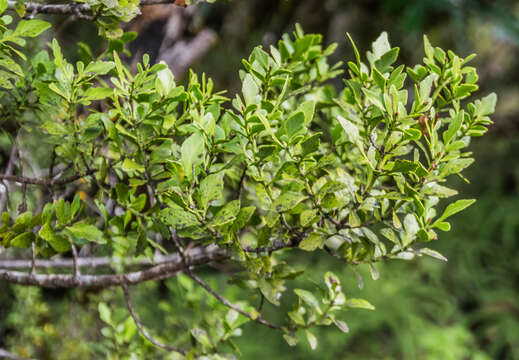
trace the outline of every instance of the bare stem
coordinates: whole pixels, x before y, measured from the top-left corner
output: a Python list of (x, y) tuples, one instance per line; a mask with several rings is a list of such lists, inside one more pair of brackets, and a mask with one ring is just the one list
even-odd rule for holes
[(127, 306), (130, 313), (140, 333), (149, 341), (156, 346), (163, 349), (168, 351), (177, 352), (185, 356), (185, 351), (179, 348), (170, 346), (163, 343), (159, 341), (149, 334), (142, 324), (139, 320), (135, 310), (131, 302), (131, 301), (127, 284), (123, 282), (121, 285), (123, 290)]

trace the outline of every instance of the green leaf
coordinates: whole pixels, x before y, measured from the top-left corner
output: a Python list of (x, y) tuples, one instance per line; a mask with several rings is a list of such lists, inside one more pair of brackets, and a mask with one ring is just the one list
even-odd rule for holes
[(384, 76), (382, 74), (377, 68), (373, 68), (373, 78), (378, 87), (383, 91), (385, 91), (386, 87), (386, 80)]
[(31, 244), (35, 239), (35, 234), (29, 231), (18, 235), (15, 237), (10, 241), (10, 245), (15, 247), (22, 248), (27, 248), (31, 246)]
[(494, 93), (492, 93), (487, 96), (483, 98), (480, 100), (476, 101), (477, 111), (478, 115), (483, 116), (491, 115), (495, 112), (495, 108), (497, 101), (497, 95)]
[(172, 90), (175, 86), (174, 75), (168, 67), (157, 72), (157, 77), (155, 83), (155, 87), (158, 93), (163, 97), (168, 95)]
[(115, 67), (115, 63), (111, 61), (95, 61), (97, 62), (92, 62), (87, 65), (83, 72), (86, 73), (93, 73), (97, 75), (105, 75)]
[(260, 159), (264, 159), (271, 155), (276, 151), (277, 147), (276, 145), (261, 145), (263, 146), (259, 146), (258, 151), (256, 154)]
[(368, 100), (383, 113), (385, 110), (384, 102), (383, 97), (382, 95), (372, 90), (366, 88), (362, 88), (362, 90)]
[(163, 222), (178, 229), (181, 229), (193, 226), (199, 226), (200, 223), (195, 215), (182, 209), (179, 207), (171, 207), (169, 208), (163, 209), (160, 211), (159, 216)]
[(285, 212), (290, 210), (302, 201), (306, 199), (307, 197), (298, 192), (290, 192), (290, 191), (282, 194), (275, 200), (272, 206), (275, 212)]
[(442, 215), (437, 219), (435, 223), (441, 222), (451, 216), (463, 210), (474, 203), (477, 200), (473, 199), (464, 199), (462, 200), (458, 200), (455, 202), (448, 205)]
[(391, 47), (389, 43), (388, 36), (387, 32), (382, 32), (379, 36), (372, 44), (372, 45), (374, 60), (378, 60), (379, 59), (385, 54), (391, 50)]
[(305, 330), (306, 337), (309, 344), (312, 350), (315, 350), (317, 346), (317, 339), (309, 330)]
[(360, 54), (355, 43), (354, 42), (350, 34), (350, 33), (347, 32), (346, 34), (353, 48), (356, 61), (358, 66), (360, 67), (361, 63)]
[(474, 158), (458, 158), (451, 160), (444, 164), (441, 168), (439, 176), (441, 177), (445, 177), (452, 174), (457, 174), (461, 172), (461, 171), (469, 166), (474, 162)]
[(54, 121), (50, 120), (48, 121), (44, 121), (46, 122), (42, 125), (42, 129), (44, 129), (49, 135), (63, 136), (69, 133), (68, 129), (63, 125)]
[(417, 234), (420, 229), (420, 227), (418, 223), (414, 214), (410, 213), (404, 217), (404, 221), (403, 225), (405, 230), (405, 235), (403, 241), (403, 245), (406, 246), (410, 244), (413, 239), (413, 237)]
[(384, 169), (392, 173), (413, 173), (420, 177), (426, 176), (428, 173), (427, 171), (420, 162), (415, 162), (407, 160), (397, 160), (399, 161), (389, 162), (384, 166)]
[(479, 89), (478, 85), (474, 84), (462, 84), (455, 88), (454, 97), (458, 99), (463, 98), (470, 95), (470, 94), (475, 91)]
[(360, 144), (361, 139), (360, 138), (358, 127), (355, 125), (350, 121), (339, 115), (337, 115), (337, 119), (348, 136), (350, 142), (357, 144)]
[(339, 181), (333, 180), (327, 182), (323, 185), (319, 191), (319, 195), (321, 198), (325, 195), (329, 193), (335, 193), (339, 191), (347, 188), (347, 185)]
[(352, 308), (359, 308), (371, 310), (375, 310), (375, 307), (370, 303), (367, 300), (358, 298), (350, 298), (346, 300), (346, 306)]
[(23, 71), (20, 65), (13, 60), (12, 58), (8, 57), (3, 57), (1, 58), (0, 59), (0, 66), (1, 66), (10, 71), (16, 74), (16, 75), (23, 76)]
[(320, 313), (320, 309), (318, 300), (315, 297), (312, 293), (306, 290), (302, 289), (294, 289), (294, 293), (304, 302), (312, 308)]
[(19, 1), (16, 1), (14, 5), (14, 9), (18, 15), (20, 17), (24, 17), (26, 13), (26, 8), (24, 3)]
[(50, 89), (56, 93), (64, 98), (64, 99), (69, 100), (69, 95), (62, 87), (62, 86), (56, 83), (50, 83), (49, 85), (49, 89)]
[(394, 231), (390, 228), (385, 228), (380, 230), (380, 233), (389, 240), (394, 243), (398, 245), (400, 244), (400, 243), (397, 236)]
[(261, 113), (257, 113), (258, 117), (265, 128), (275, 142), (282, 147), (283, 147), (283, 145), (276, 136), (271, 128), (269, 120), (262, 114)]
[(319, 211), (316, 209), (310, 209), (308, 210), (304, 210), (300, 215), (300, 220), (301, 226), (306, 227), (311, 225), (317, 221), (319, 220)]
[(0, 0), (0, 14), (1, 14), (7, 9), (8, 5), (8, 1), (6, 0)]
[(376, 68), (383, 74), (389, 71), (391, 65), (397, 60), (399, 52), (399, 48), (395, 47), (380, 57), (375, 63)]
[(141, 193), (132, 201), (130, 207), (135, 210), (139, 212), (143, 212), (142, 211), (146, 205), (147, 197), (148, 196), (144, 193)]
[(242, 91), (244, 98), (246, 106), (247, 105), (259, 103), (260, 98), (259, 93), (259, 89), (257, 85), (250, 74), (247, 73), (244, 78), (242, 87)]
[(192, 328), (191, 331), (192, 336), (201, 344), (205, 347), (209, 348), (213, 348), (212, 347), (211, 341), (206, 331), (202, 329), (198, 328)]
[(315, 108), (316, 104), (314, 100), (309, 100), (304, 102), (298, 107), (303, 111), (305, 120), (305, 124), (309, 124), (313, 119), (315, 111)]
[(290, 347), (293, 347), (297, 345), (297, 337), (287, 334), (283, 334), (283, 337), (287, 343)]
[(423, 36), (424, 48), (427, 59), (432, 60), (433, 60), (434, 56), (434, 49), (431, 45), (427, 36), (425, 35)]
[(446, 262), (449, 260), (444, 256), (438, 252), (434, 250), (427, 248), (423, 248), (419, 250), (420, 252), (421, 253), (432, 257)]
[(287, 135), (290, 140), (293, 136), (306, 130), (306, 127), (304, 126), (305, 122), (305, 116), (303, 112), (301, 111), (296, 112), (296, 113), (289, 117), (285, 124), (285, 130)]
[(55, 235), (49, 223), (45, 223), (37, 234), (43, 239), (47, 241), (48, 241), (54, 237)]
[(237, 229), (240, 229), (244, 227), (250, 220), (256, 209), (256, 207), (254, 206), (248, 206), (250, 207), (245, 207), (241, 208), (239, 214), (238, 214), (234, 223), (234, 227)]
[(420, 139), (422, 135), (422, 133), (420, 130), (412, 128), (411, 128), (404, 130), (404, 135), (403, 139), (406, 140), (412, 140), (416, 141)]
[(320, 137), (321, 133), (318, 133), (311, 136), (301, 143), (302, 153), (303, 157), (319, 150), (320, 144)]
[(126, 158), (123, 162), (121, 166), (122, 170), (126, 172), (136, 171), (141, 172), (141, 173), (145, 171), (145, 169), (143, 165), (137, 163), (133, 160), (128, 158)]
[(301, 326), (305, 326), (306, 324), (303, 316), (300, 311), (296, 310), (292, 311), (287, 313), (287, 314), (293, 322), (297, 325)]
[(18, 36), (35, 37), (39, 35), (51, 26), (48, 22), (41, 20), (20, 20), (13, 34), (14, 35)]
[(112, 88), (104, 87), (91, 87), (87, 89), (83, 95), (83, 97), (87, 100), (91, 101), (104, 99), (113, 95), (114, 91)]
[(62, 225), (67, 224), (71, 221), (72, 216), (70, 206), (70, 204), (62, 199), (61, 199), (57, 202), (56, 207), (56, 215), (58, 222), (58, 224)]
[(463, 121), (464, 115), (464, 111), (462, 110), (452, 119), (447, 130), (443, 133), (443, 136), (444, 144), (449, 144), (453, 137), (454, 138), (458, 131), (461, 127)]
[(184, 174), (188, 179), (192, 180), (193, 172), (193, 167), (203, 162), (203, 153), (205, 149), (205, 144), (204, 139), (202, 133), (196, 132), (184, 141), (181, 147), (181, 155), (182, 165), (184, 170)]
[(209, 203), (212, 201), (221, 199), (223, 196), (223, 181), (222, 177), (216, 174), (212, 174), (200, 181), (200, 204), (203, 209), (206, 209)]
[(258, 282), (258, 285), (261, 292), (265, 297), (268, 301), (274, 305), (278, 306), (280, 305), (279, 298), (280, 293), (276, 291), (276, 290), (268, 280), (261, 278)]
[(437, 78), (437, 75), (434, 73), (429, 75), (424, 79), (420, 82), (419, 91), (420, 99), (422, 104), (428, 101), (432, 88), (434, 80)]
[(342, 332), (347, 333), (349, 332), (349, 328), (347, 324), (344, 322), (340, 320), (334, 320), (334, 324), (335, 324), (337, 328), (339, 328)]
[(47, 223), (43, 225), (38, 234), (41, 238), (48, 242), (55, 251), (60, 252), (65, 252), (70, 251), (71, 247), (71, 243), (64, 237), (60, 235), (55, 234), (50, 225)]
[(441, 230), (446, 232), (450, 231), (451, 227), (449, 222), (435, 222), (432, 226), (437, 228)]
[(110, 324), (112, 323), (111, 318), (111, 311), (110, 309), (105, 303), (101, 302), (98, 306), (98, 310), (101, 320), (108, 324)]
[(84, 223), (76, 223), (71, 226), (67, 226), (66, 229), (70, 234), (79, 239), (84, 239), (91, 242), (95, 242), (100, 243), (104, 242), (103, 234), (96, 226)]
[(324, 242), (324, 237), (320, 234), (314, 232), (310, 234), (299, 243), (299, 248), (306, 251), (313, 251), (318, 248), (321, 247)]
[(231, 222), (235, 220), (240, 210), (240, 200), (233, 200), (226, 205), (221, 209), (218, 212), (214, 218), (211, 223), (214, 226), (221, 226)]
[(425, 184), (421, 191), (423, 194), (436, 196), (444, 198), (454, 196), (458, 194), (458, 191), (449, 188), (438, 184), (438, 183), (434, 182), (430, 182), (430, 183)]

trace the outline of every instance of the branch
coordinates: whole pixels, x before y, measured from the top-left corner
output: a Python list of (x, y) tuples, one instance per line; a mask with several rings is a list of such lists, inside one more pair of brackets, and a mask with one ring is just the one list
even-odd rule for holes
[(142, 324), (139, 320), (136, 313), (131, 301), (127, 285), (123, 282), (122, 286), (127, 306), (131, 316), (133, 319), (138, 329), (143, 336), (153, 344), (158, 347), (170, 351), (177, 352), (185, 356), (185, 351), (181, 349), (174, 347), (169, 346), (157, 340), (149, 334)]
[(213, 262), (226, 260), (230, 258), (229, 252), (219, 248), (215, 248), (211, 250), (205, 249), (194, 254), (189, 253), (185, 254), (185, 259), (180, 259), (154, 266), (148, 269), (124, 274), (100, 275), (82, 275), (76, 276), (68, 274), (34, 274), (18, 271), (0, 270), (0, 280), (2, 280), (21, 285), (29, 285), (50, 288), (62, 287), (65, 288), (80, 287), (87, 288), (104, 288), (114, 286), (131, 285), (152, 280), (159, 280), (169, 278), (184, 270), (189, 267), (204, 265)]
[(34, 178), (6, 174), (0, 175), (0, 180), (5, 180), (13, 182), (17, 182), (23, 184), (41, 185), (46, 187), (55, 186), (62, 186), (73, 182), (81, 178), (91, 175), (97, 170), (91, 169), (83, 174), (79, 174), (75, 175), (65, 178), (60, 179)]
[[(16, 160), (17, 152), (17, 147), (15, 143), (13, 143), (10, 154), (7, 166), (5, 171), (7, 175), (11, 175), (13, 173)], [(0, 210), (3, 211), (5, 204), (9, 205), (9, 189), (8, 185), (3, 182), (3, 180), (0, 180), (4, 186), (5, 187), (5, 191), (0, 197)]]
[(203, 29), (191, 40), (181, 39), (177, 40), (172, 47), (165, 49), (158, 54), (158, 59), (166, 62), (173, 71), (174, 75), (177, 77), (186, 72), (188, 68), (210, 49), (217, 42), (218, 38), (217, 34), (213, 30), (207, 29)]
[(212, 289), (208, 284), (196, 275), (189, 269), (188, 269), (186, 274), (190, 277), (195, 281), (202, 287), (210, 294), (223, 304), (233, 310), (254, 321), (273, 329), (280, 330), (283, 328), (278, 325), (269, 322), (263, 319), (259, 315), (254, 316), (251, 314), (243, 310), (239, 307), (235, 305)]
[[(24, 270), (33, 268), (33, 260), (0, 260), (0, 280), (2, 280), (21, 285), (37, 286), (51, 288), (63, 287), (68, 288), (76, 287), (91, 288), (103, 288), (125, 284), (129, 285), (147, 281), (164, 279), (174, 276), (178, 273), (194, 266), (200, 266), (214, 262), (227, 260), (231, 258), (230, 250), (215, 247), (211, 248), (192, 248), (183, 255), (182, 253), (155, 257), (153, 261), (148, 259), (139, 260), (130, 265), (155, 265), (147, 269), (123, 274), (97, 275), (45, 274), (32, 274), (20, 271), (12, 271), (12, 269)], [(244, 252), (255, 253), (272, 252), (297, 247), (303, 234), (299, 234), (288, 243), (276, 243), (270, 247), (254, 248), (243, 248)], [(34, 267), (47, 269), (64, 268), (75, 269), (74, 259), (58, 259), (47, 260), (34, 260)], [(93, 268), (111, 265), (111, 260), (108, 256), (98, 258), (77, 258), (76, 269), (83, 268)]]
[(276, 325), (269, 322), (263, 319), (258, 316), (254, 316), (238, 307), (222, 296), (216, 292), (204, 281), (192, 272), (192, 267), (188, 265), (189, 260), (185, 251), (180, 241), (170, 226), (169, 231), (172, 239), (178, 249), (182, 262), (185, 266), (185, 273), (190, 277), (196, 282), (210, 294), (223, 304), (228, 307), (248, 318), (261, 324), (269, 327), (275, 329), (281, 329), (281, 326)]
[[(57, 4), (41, 4), (29, 2), (24, 3), (27, 13), (34, 14), (57, 14), (61, 15), (72, 14), (81, 17), (85, 16), (88, 14), (92, 14), (92, 10), (90, 6), (83, 3)], [(177, 1), (167, 0), (141, 0), (139, 6), (165, 4), (172, 4), (182, 6), (183, 2), (176, 0)], [(13, 10), (15, 9), (16, 1), (8, 1), (8, 9)]]
[(3, 349), (0, 349), (0, 358), (4, 359), (17, 360), (26, 360), (25, 358), (18, 356), (7, 351)]
[[(125, 263), (129, 265), (138, 265), (147, 266), (157, 265), (169, 262), (180, 262), (178, 254), (172, 254), (167, 256), (161, 255), (155, 256), (153, 260), (146, 258), (138, 260), (127, 258)], [(35, 260), (35, 267), (38, 268), (54, 269), (59, 268), (68, 268), (73, 269), (74, 265), (74, 259), (59, 258), (46, 260), (39, 259)], [(112, 257), (78, 257), (77, 266), (91, 269), (99, 267), (108, 267), (112, 265)], [(26, 269), (32, 266), (32, 260), (17, 259), (13, 260), (7, 259), (0, 259), (0, 269), (8, 269), (12, 270), (17, 269)], [(201, 248), (191, 249), (190, 254), (193, 256), (202, 252)]]

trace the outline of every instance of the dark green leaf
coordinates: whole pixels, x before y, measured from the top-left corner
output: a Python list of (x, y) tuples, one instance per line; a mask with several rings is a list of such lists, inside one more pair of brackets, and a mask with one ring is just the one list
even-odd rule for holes
[(276, 212), (285, 212), (290, 210), (302, 201), (308, 197), (296, 192), (286, 192), (277, 197), (272, 206)]

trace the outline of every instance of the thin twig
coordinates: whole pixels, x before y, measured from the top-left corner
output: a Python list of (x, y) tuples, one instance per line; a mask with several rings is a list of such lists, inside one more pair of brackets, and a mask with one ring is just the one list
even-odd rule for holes
[(237, 199), (240, 200), (241, 200), (242, 195), (245, 183), (245, 182), (247, 167), (245, 167), (241, 176), (238, 186), (238, 192)]
[[(12, 175), (16, 161), (17, 151), (16, 143), (13, 141), (9, 158), (7, 165), (6, 170), (5, 169), (7, 175)], [(5, 188), (5, 193), (1, 195), (0, 202), (0, 210), (3, 210), (6, 203), (6, 201), (8, 206), (9, 204), (9, 188), (7, 184), (2, 180), (1, 182)]]
[(17, 182), (23, 184), (40, 185), (48, 187), (51, 186), (62, 186), (73, 182), (81, 178), (91, 175), (95, 172), (95, 169), (91, 169), (83, 174), (77, 174), (66, 178), (60, 179), (35, 178), (26, 177), (22, 176), (18, 176), (7, 174), (0, 174), (0, 180), (4, 180), (13, 182)]
[(24, 183), (22, 185), (22, 202), (19, 207), (19, 212), (22, 213), (26, 212), (27, 210), (27, 185), (28, 184)]
[(187, 275), (190, 277), (201, 286), (210, 294), (223, 304), (228, 307), (237, 312), (250, 319), (268, 327), (274, 329), (280, 330), (283, 328), (276, 324), (271, 323), (263, 319), (259, 316), (254, 316), (235, 305), (212, 289), (208, 284), (196, 275), (189, 269)]
[(179, 348), (170, 346), (163, 343), (157, 340), (152, 336), (148, 332), (143, 326), (139, 320), (135, 310), (131, 302), (131, 301), (127, 284), (123, 282), (121, 285), (122, 287), (128, 309), (140, 333), (149, 341), (156, 346), (165, 350), (179, 353), (185, 356), (185, 351)]
[(265, 297), (261, 291), (259, 291), (260, 293), (261, 298), (260, 299), (260, 303), (257, 310), (259, 314), (260, 313), (261, 313), (264, 303)]
[[(78, 17), (87, 19), (88, 20), (92, 20), (96, 19), (92, 15), (92, 10), (89, 5), (82, 3), (74, 2), (67, 4), (43, 4), (28, 2), (24, 3), (26, 12), (33, 14), (57, 14), (61, 15), (72, 14)], [(176, 2), (169, 0), (141, 0), (139, 3), (140, 6), (166, 4), (173, 4), (177, 5)], [(18, 2), (9, 0), (8, 3), (8, 9), (14, 10), (17, 3)]]
[(210, 294), (223, 304), (228, 307), (234, 310), (248, 318), (261, 324), (269, 327), (275, 329), (281, 329), (281, 326), (271, 323), (265, 320), (258, 316), (254, 316), (238, 307), (222, 296), (216, 292), (204, 281), (191, 271), (191, 266), (188, 265), (186, 256), (185, 255), (185, 251), (182, 245), (177, 237), (171, 228), (169, 228), (170, 233), (171, 237), (177, 248), (185, 266), (185, 273), (206, 290)]
[(71, 244), (71, 246), (73, 257), (73, 267), (74, 271), (73, 274), (75, 279), (78, 279), (80, 275), (80, 271), (78, 263), (78, 255), (76, 247), (74, 244)]
[(4, 188), (4, 193), (2, 193), (2, 197), (0, 199), (0, 211), (4, 211), (4, 208), (7, 203), (7, 208), (9, 208), (10, 203), (9, 188), (5, 181), (4, 180), (0, 180), (0, 182)]
[(30, 273), (31, 275), (35, 275), (36, 273), (36, 245), (34, 241), (31, 244), (31, 269)]

